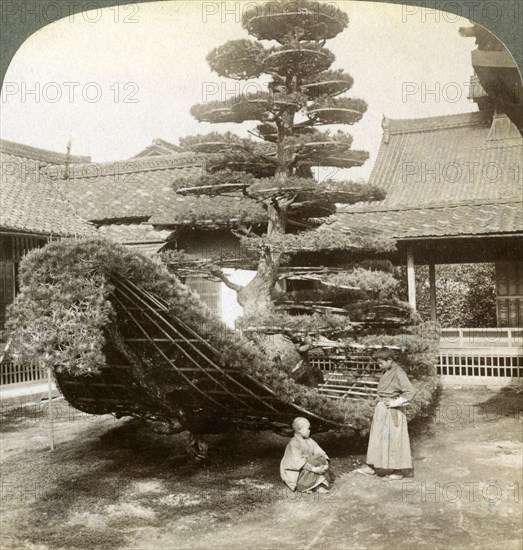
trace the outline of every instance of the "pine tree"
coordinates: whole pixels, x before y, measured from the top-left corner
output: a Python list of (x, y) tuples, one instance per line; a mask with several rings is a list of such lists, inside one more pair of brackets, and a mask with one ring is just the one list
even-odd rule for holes
[[(237, 96), (231, 99), (195, 105), (190, 111), (199, 121), (217, 124), (240, 124), (254, 120), (258, 123), (250, 132), (256, 139), (242, 139), (230, 133), (193, 136), (179, 141), (187, 149), (213, 154), (205, 173), (198, 180), (190, 179), (177, 184), (178, 193), (190, 195), (226, 196), (252, 202), (252, 208), (263, 208), (265, 223), (257, 227), (236, 223), (234, 229), (243, 247), (256, 253), (257, 263), (256, 275), (248, 285), (242, 287), (231, 282), (217, 265), (210, 266), (211, 273), (237, 292), (238, 302), (244, 307), (246, 323), (280, 328), (282, 333), (289, 319), (275, 310), (274, 289), (282, 267), (294, 255), (328, 250), (377, 252), (391, 249), (394, 244), (378, 235), (364, 232), (350, 235), (316, 230), (329, 215), (335, 213), (337, 203), (350, 204), (362, 201), (380, 200), (385, 196), (381, 189), (361, 183), (328, 180), (318, 183), (313, 177), (311, 167), (349, 168), (363, 165), (369, 156), (367, 152), (352, 149), (352, 136), (340, 130), (333, 132), (323, 127), (331, 125), (350, 125), (360, 121), (367, 107), (364, 100), (343, 96), (353, 85), (353, 78), (342, 69), (333, 70), (334, 54), (325, 47), (326, 41), (335, 37), (348, 26), (348, 16), (334, 5), (302, 0), (293, 1), (282, 0), (252, 7), (243, 13), (242, 24), (247, 33), (258, 40), (232, 40), (210, 52), (207, 58), (210, 68), (220, 76), (238, 80), (269, 78), (267, 90)], [(348, 290), (367, 278), (368, 272), (361, 268), (348, 274), (350, 285), (346, 283), (344, 274), (326, 275), (325, 284)], [(273, 335), (266, 349), (291, 364), (296, 361), (296, 354), (289, 348), (287, 340)], [(322, 319), (320, 324), (332, 326), (349, 324), (347, 317), (339, 319), (331, 316), (330, 320)], [(259, 40), (277, 42), (275, 46), (267, 47)], [(311, 327), (319, 321), (299, 320)], [(382, 283), (381, 278), (371, 290), (376, 292)]]

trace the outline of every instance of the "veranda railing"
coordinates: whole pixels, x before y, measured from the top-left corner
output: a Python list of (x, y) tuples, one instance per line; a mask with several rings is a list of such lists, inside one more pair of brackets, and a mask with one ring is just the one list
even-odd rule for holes
[[(523, 327), (509, 327), (507, 328), (442, 328), (441, 333), (437, 367), (437, 372), (445, 382), (506, 384), (515, 381), (523, 381)], [(378, 366), (370, 356), (329, 352), (324, 354), (311, 354), (310, 361), (326, 373), (341, 371), (378, 371)], [(8, 360), (8, 355), (0, 364), (0, 386), (29, 383), (47, 379), (46, 370), (36, 367), (16, 365)]]

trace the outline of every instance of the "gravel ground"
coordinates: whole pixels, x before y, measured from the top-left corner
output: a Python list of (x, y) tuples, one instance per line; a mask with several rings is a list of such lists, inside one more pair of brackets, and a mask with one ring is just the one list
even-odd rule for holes
[(355, 549), (463, 548), (522, 549), (522, 394), (512, 390), (467, 389), (443, 390), (431, 421), (411, 426), (415, 477), (393, 482), (360, 476), (351, 472), (364, 460), (365, 444), (346, 440), (331, 434), (320, 434), (315, 438), (332, 457), (332, 465), (338, 476), (332, 492), (327, 495), (296, 495), (285, 490), (279, 479), (278, 466), (287, 439), (271, 433), (235, 433), (210, 437), (210, 454), (206, 464), (195, 465), (189, 461), (185, 451), (186, 435), (163, 436), (150, 433), (135, 420), (85, 416), (60, 401), (55, 402), (55, 451), (49, 452), (47, 409), (44, 405), (23, 406), (2, 412), (0, 417), (2, 466), (0, 548), (59, 549), (185, 549), (340, 548)]

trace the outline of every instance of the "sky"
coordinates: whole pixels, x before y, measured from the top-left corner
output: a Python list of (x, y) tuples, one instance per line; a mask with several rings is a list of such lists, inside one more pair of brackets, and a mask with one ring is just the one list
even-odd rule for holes
[[(223, 79), (211, 72), (205, 60), (209, 51), (229, 40), (251, 38), (241, 26), (240, 18), (246, 2), (203, 2), (192, 0), (155, 2), (94, 10), (66, 17), (41, 29), (26, 40), (13, 59), (6, 74), (0, 101), (2, 138), (64, 153), (69, 139), (72, 144), (72, 154), (90, 156), (94, 162), (129, 159), (159, 138), (175, 143), (184, 136), (213, 131), (232, 131), (244, 136), (256, 123), (217, 125), (197, 122), (188, 112), (195, 103), (227, 98), (236, 92), (254, 91), (246, 82)], [(397, 5), (343, 0), (333, 3), (349, 15), (350, 23), (346, 30), (325, 45), (337, 56), (332, 69), (342, 68), (353, 76), (355, 84), (346, 95), (365, 99), (370, 107), (360, 123), (342, 128), (354, 136), (353, 148), (368, 150), (372, 156), (363, 167), (342, 171), (349, 179), (368, 178), (381, 141), (383, 115), (394, 119), (444, 115), (478, 110), (468, 98), (468, 84), (472, 71), (470, 53), (475, 47), (474, 38), (463, 38), (457, 33), (460, 26), (469, 26), (469, 21), (444, 12), (432, 16)], [(264, 41), (266, 47), (277, 44)]]

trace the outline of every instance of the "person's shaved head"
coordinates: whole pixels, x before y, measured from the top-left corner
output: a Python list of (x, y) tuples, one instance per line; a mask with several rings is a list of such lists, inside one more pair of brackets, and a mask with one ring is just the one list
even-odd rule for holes
[(302, 417), (296, 417), (292, 423), (292, 427), (295, 432), (299, 430), (301, 426), (310, 426), (309, 422), (306, 418)]
[(392, 348), (382, 347), (376, 351), (375, 356), (378, 360), (386, 360), (391, 359), (393, 360), (397, 358), (399, 354), (399, 350), (394, 348)]

